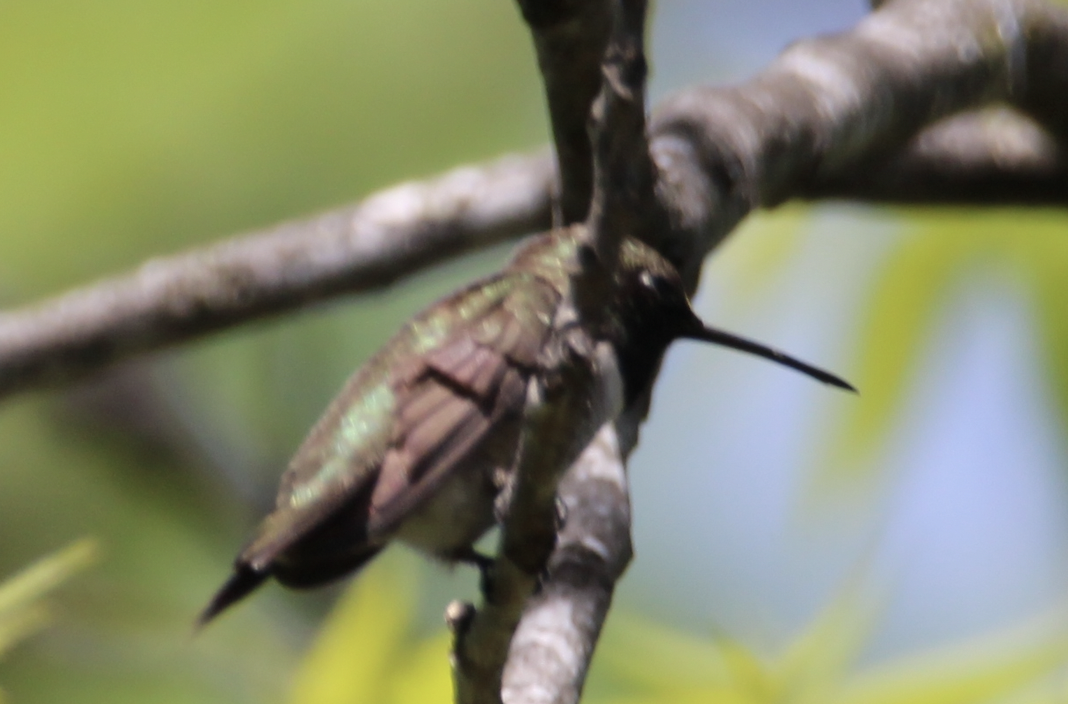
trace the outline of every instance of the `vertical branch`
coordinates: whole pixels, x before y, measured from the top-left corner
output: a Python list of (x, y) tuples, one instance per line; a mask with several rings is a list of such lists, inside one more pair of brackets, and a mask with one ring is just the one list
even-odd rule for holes
[(615, 0), (612, 34), (606, 51), (601, 92), (595, 104), (590, 127), (591, 140), (594, 146), (594, 192), (588, 225), (593, 248), (604, 267), (613, 271), (621, 240), (627, 235), (651, 241), (656, 210), (655, 173), (646, 132), (645, 83), (647, 68), (643, 47), (647, 0)]
[(554, 370), (529, 384), (522, 445), (518, 454), (514, 494), (503, 532), (482, 607), (450, 607), (449, 622), (454, 631), (453, 664), (456, 703), (461, 704), (501, 704), (502, 675), (509, 656), (509, 646), (528, 599), (533, 594), (554, 547), (556, 527), (556, 489), (563, 471), (575, 460), (592, 437), (600, 420), (614, 411), (611, 395), (600, 383), (599, 362), (603, 357), (598, 350), (581, 350), (582, 343), (562, 335), (548, 352), (542, 366)]
[(594, 151), (594, 187), (589, 216), (580, 249), (580, 267), (573, 277), (571, 298), (575, 308), (573, 317), (595, 331), (603, 321), (606, 301), (612, 289), (620, 244), (627, 235), (652, 242), (656, 216), (655, 173), (646, 132), (645, 97), (646, 63), (643, 46), (647, 0), (612, 0), (612, 27), (602, 66), (601, 90), (590, 115), (589, 132)]
[(593, 192), (593, 154), (587, 131), (587, 123), (591, 106), (601, 86), (601, 64), (611, 24), (610, 3), (605, 0), (518, 0), (521, 11), (531, 30), (545, 89), (559, 170), (559, 191), (553, 214), (554, 227), (568, 226), (586, 220)]
[(630, 504), (624, 457), (629, 449), (628, 432), (618, 433), (615, 424), (608, 423), (600, 431), (560, 482), (559, 492), (567, 517), (548, 565), (548, 578), (525, 606), (522, 620), (513, 637), (501, 687), (504, 704), (575, 704), (579, 701), (592, 656), (612, 599), (614, 587), (632, 558)]
[[(622, 411), (615, 352), (608, 341), (599, 340), (605, 310), (612, 297), (619, 249), (625, 236), (646, 235), (654, 201), (654, 174), (645, 131), (644, 85), (647, 72), (643, 48), (646, 0), (612, 0), (611, 32), (604, 57), (600, 95), (591, 122), (593, 188), (588, 227), (580, 229), (581, 244), (574, 274), (554, 321), (554, 335), (539, 359), (539, 372), (529, 385), (521, 446), (516, 461), (516, 485), (483, 605), (479, 608), (451, 608), (451, 623), (456, 634), (453, 652), (456, 699), (460, 704), (500, 704), (505, 667), (509, 662), (513, 635), (547, 565), (555, 566), (561, 579), (551, 579), (543, 593), (554, 595), (553, 603), (583, 604), (584, 617), (570, 625), (579, 647), (558, 649), (576, 654), (574, 658), (554, 660), (563, 675), (539, 688), (534, 670), (517, 663), (509, 671), (508, 704), (532, 701), (575, 702), (611, 596), (611, 585), (586, 602), (580, 578), (583, 566), (570, 558), (583, 543), (583, 535), (569, 537), (554, 554), (556, 490), (565, 469), (576, 461), (602, 424), (615, 418)], [(575, 124), (574, 102), (563, 101), (555, 84), (557, 64), (544, 54), (548, 42), (539, 42), (539, 57), (546, 80), (561, 158), (567, 149), (556, 129), (556, 116)], [(629, 512), (623, 480), (621, 533), (628, 536), (616, 577), (629, 561)], [(597, 507), (589, 501), (574, 504), (579, 514), (568, 518), (579, 529), (601, 524), (581, 512)], [(521, 1), (526, 18), (540, 35), (532, 9), (568, 8)], [(535, 653), (526, 642), (515, 649), (517, 658)], [(544, 600), (530, 618), (545, 614)]]

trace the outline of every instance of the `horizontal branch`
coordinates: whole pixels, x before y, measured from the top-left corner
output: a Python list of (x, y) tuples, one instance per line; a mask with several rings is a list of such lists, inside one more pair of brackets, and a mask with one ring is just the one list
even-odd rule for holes
[[(1065, 129), (1067, 91), (1065, 62), (1056, 68), (1036, 63), (1031, 57), (1059, 57), (1068, 51), (1068, 12), (1039, 0), (897, 0), (885, 4), (847, 33), (795, 43), (755, 79), (731, 89), (697, 88), (685, 90), (665, 102), (653, 117), (654, 151), (663, 176), (661, 199), (672, 212), (678, 241), (701, 242), (699, 253), (710, 251), (753, 208), (774, 206), (805, 192), (812, 182), (844, 182), (865, 172), (873, 155), (884, 156), (903, 149), (924, 128), (953, 114), (996, 103), (1015, 103), (1055, 132)], [(679, 252), (668, 246), (668, 254), (693, 276), (699, 258), (683, 244)], [(1038, 109), (1039, 97), (1048, 98), (1052, 105)]]
[(1044, 205), (1068, 205), (1068, 149), (1030, 118), (1005, 108), (994, 108), (951, 117), (925, 130), (900, 152), (883, 159), (874, 159), (852, 173), (815, 181), (800, 195), (811, 199), (844, 198), (878, 202), (979, 205), (995, 204)]
[(459, 168), (431, 181), (406, 183), (376, 194), (357, 205), (241, 237), (187, 253), (148, 261), (132, 273), (100, 282), (22, 310), (0, 314), (0, 394), (75, 377), (122, 358), (275, 313), (290, 311), (331, 296), (381, 288), (427, 265), (480, 247), (548, 227), (552, 162), (547, 154), (506, 158), (478, 167)]

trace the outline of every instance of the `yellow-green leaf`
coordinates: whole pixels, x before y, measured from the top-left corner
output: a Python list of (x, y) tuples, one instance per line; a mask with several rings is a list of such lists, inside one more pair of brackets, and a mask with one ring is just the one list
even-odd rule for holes
[(781, 696), (792, 701), (823, 702), (827, 692), (846, 677), (871, 634), (876, 616), (876, 605), (865, 591), (861, 579), (849, 583), (843, 591), (789, 647), (776, 665)]
[(444, 631), (438, 635), (427, 639), (416, 645), (409, 647), (404, 656), (403, 661), (390, 675), (391, 683), (389, 701), (395, 704), (423, 704), (446, 703), (452, 701), (452, 682), (449, 661), (449, 654), (451, 647), (451, 635)]
[(965, 704), (994, 701), (1026, 688), (1040, 679), (1064, 667), (1068, 658), (1068, 640), (1060, 631), (1063, 627), (1063, 619), (1052, 635), (1042, 632), (1050, 626), (1045, 624), (1018, 632), (996, 633), (986, 638), (955, 644), (935, 652), (917, 653), (898, 661), (879, 666), (855, 676), (840, 688), (837, 696), (824, 700), (830, 704)]
[(862, 391), (859, 401), (850, 411), (822, 469), (822, 477), (846, 476), (867, 469), (912, 387), (913, 374), (934, 331), (932, 325), (950, 290), (968, 273), (979, 270), (983, 277), (1000, 276), (1035, 292), (1046, 330), (1045, 341), (1053, 351), (1051, 367), (1059, 380), (1063, 407), (1068, 408), (1068, 341), (1068, 326), (1062, 313), (1068, 300), (1068, 218), (1062, 212), (1047, 210), (912, 209), (908, 211), (909, 230), (887, 259), (871, 288), (858, 333), (859, 346), (857, 371), (852, 379)]
[(96, 560), (99, 553), (99, 547), (95, 540), (86, 537), (57, 552), (40, 560), (0, 585), (0, 615), (24, 606), (57, 587), (75, 573), (89, 566)]
[(50, 617), (49, 610), (40, 601), (47, 593), (55, 589), (77, 572), (92, 564), (97, 558), (99, 551), (96, 541), (87, 538), (77, 541), (64, 549), (42, 559), (0, 584), (0, 655), (16, 643), (45, 625)]
[(292, 704), (357, 704), (383, 701), (393, 660), (407, 637), (415, 594), (413, 586), (416, 578), (400, 560), (380, 560), (354, 580), (332, 612), (296, 675), (291, 700)]

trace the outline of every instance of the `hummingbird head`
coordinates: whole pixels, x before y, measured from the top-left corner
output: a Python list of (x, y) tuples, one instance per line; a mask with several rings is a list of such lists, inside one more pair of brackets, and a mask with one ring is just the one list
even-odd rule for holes
[(672, 341), (704, 326), (693, 311), (678, 272), (671, 264), (652, 248), (634, 239), (627, 239), (621, 248), (617, 278), (616, 334), (626, 338), (637, 336), (664, 350)]
[(818, 380), (852, 392), (857, 390), (839, 377), (764, 345), (706, 325), (693, 310), (678, 272), (671, 264), (652, 248), (629, 237), (622, 246), (617, 275), (617, 296), (609, 337), (619, 356), (624, 385), (626, 402), (630, 403), (644, 390), (668, 346), (677, 339), (692, 339), (711, 343), (762, 357), (791, 368)]
[(623, 379), (625, 401), (628, 405), (643, 391), (658, 367), (665, 351), (674, 340), (699, 333), (705, 327), (692, 309), (678, 272), (671, 264), (652, 248), (637, 240), (628, 237), (621, 247), (617, 272), (616, 299), (611, 307), (611, 318), (608, 330), (609, 339), (616, 350)]

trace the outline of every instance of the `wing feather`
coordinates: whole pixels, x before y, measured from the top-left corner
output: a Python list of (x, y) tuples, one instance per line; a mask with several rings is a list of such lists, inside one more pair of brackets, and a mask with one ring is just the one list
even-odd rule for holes
[[(337, 550), (352, 553), (351, 540), (373, 541), (386, 537), (458, 467), (477, 453), (489, 452), (495, 424), (505, 415), (521, 413), (527, 379), (533, 370), (560, 295), (547, 281), (519, 272), (510, 272), (465, 289), (417, 316), (352, 378), (324, 414), (295, 455), (283, 477), (275, 511), (264, 521), (257, 535), (238, 560), (261, 570), (286, 552), (286, 563), (299, 562), (300, 541), (326, 522), (344, 524), (347, 544)], [(460, 325), (442, 322), (457, 310), (466, 318)], [(394, 349), (411, 350), (398, 360)], [(322, 546), (316, 546), (317, 559), (322, 559)]]

